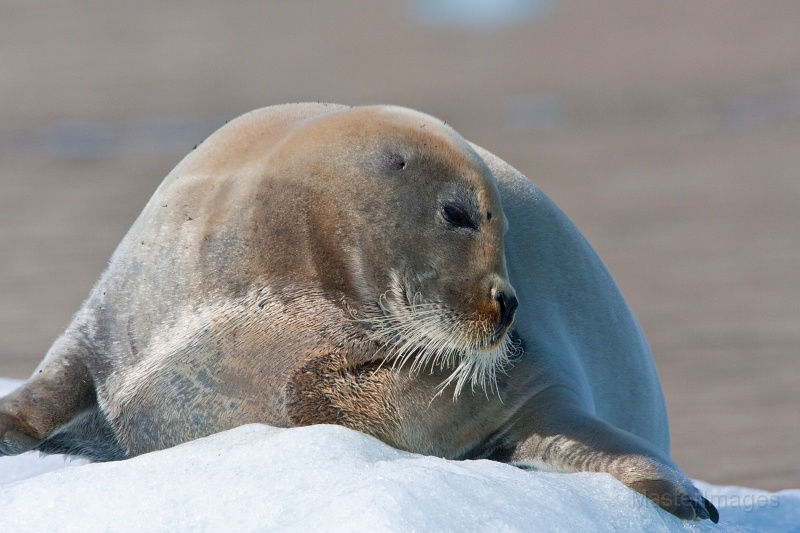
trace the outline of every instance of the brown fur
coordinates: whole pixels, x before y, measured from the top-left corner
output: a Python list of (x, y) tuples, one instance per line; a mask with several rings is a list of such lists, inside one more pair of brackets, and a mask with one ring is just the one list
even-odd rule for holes
[(394, 441), (399, 422), (397, 410), (393, 403), (391, 382), (392, 374), (391, 369), (382, 367), (377, 362), (354, 368), (349, 367), (341, 353), (328, 353), (323, 354), (313, 353), (305, 362), (294, 370), (286, 386), (285, 408), (292, 423), (299, 426), (318, 424), (333, 424), (345, 426), (377, 437), (385, 441)]

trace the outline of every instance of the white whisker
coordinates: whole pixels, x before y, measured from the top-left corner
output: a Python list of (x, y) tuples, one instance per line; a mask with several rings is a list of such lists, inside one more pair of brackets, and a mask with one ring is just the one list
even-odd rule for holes
[(371, 336), (379, 345), (384, 356), (379, 366), (390, 360), (392, 369), (400, 369), (409, 364), (409, 372), (416, 373), (427, 367), (453, 370), (438, 387), (434, 398), (442, 393), (449, 385), (454, 385), (454, 401), (468, 382), (472, 391), (478, 386), (488, 394), (492, 390), (498, 393), (497, 374), (504, 371), (517, 349), (506, 335), (493, 349), (486, 349), (485, 341), (476, 341), (469, 338), (489, 339), (494, 331), (494, 325), (491, 321), (460, 318), (450, 309), (436, 302), (426, 302), (418, 291), (408, 298), (399, 275), (394, 274), (391, 288), (379, 298), (376, 311), (364, 316), (351, 311), (352, 320), (366, 324)]

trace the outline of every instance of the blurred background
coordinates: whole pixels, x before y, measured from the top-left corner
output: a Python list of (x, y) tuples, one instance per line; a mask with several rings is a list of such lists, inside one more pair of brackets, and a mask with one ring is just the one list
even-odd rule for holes
[(27, 378), (84, 299), (114, 249), (161, 180), (186, 152), (229, 119), (259, 106), (296, 101), (327, 101), (349, 104), (392, 103), (416, 108), (444, 119), (467, 138), (490, 149), (527, 175), (565, 210), (603, 257), (641, 322), (654, 350), (671, 416), (674, 457), (690, 476), (714, 482), (775, 490), (800, 486), (800, 29), (800, 2), (730, 0), (643, 2), (572, 0), (243, 1), (234, 3), (190, 1), (3, 0), (0, 4), (0, 376)]

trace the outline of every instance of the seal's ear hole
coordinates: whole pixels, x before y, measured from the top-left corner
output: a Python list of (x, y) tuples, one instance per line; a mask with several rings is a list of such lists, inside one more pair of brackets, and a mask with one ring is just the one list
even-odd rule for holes
[(407, 163), (404, 157), (398, 154), (389, 154), (386, 158), (386, 165), (392, 170), (397, 171), (401, 171), (406, 168)]
[(447, 202), (441, 205), (441, 212), (442, 216), (447, 223), (456, 228), (465, 228), (473, 230), (477, 230), (477, 226), (464, 208), (454, 203)]
[(489, 211), (488, 210), (486, 214), (487, 220), (491, 220), (492, 216), (492, 213)]

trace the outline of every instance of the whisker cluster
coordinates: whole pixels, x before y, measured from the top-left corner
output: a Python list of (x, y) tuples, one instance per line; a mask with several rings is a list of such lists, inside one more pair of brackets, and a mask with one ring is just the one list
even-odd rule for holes
[(436, 302), (423, 302), (420, 294), (408, 297), (399, 275), (394, 275), (392, 286), (379, 300), (380, 313), (360, 320), (368, 323), (374, 337), (386, 352), (385, 361), (392, 361), (392, 368), (401, 368), (408, 365), (411, 372), (418, 372), (428, 366), (453, 369), (452, 373), (437, 387), (437, 396), (454, 383), (454, 400), (458, 397), (468, 382), (472, 390), (479, 386), (486, 391), (497, 389), (497, 373), (507, 366), (516, 349), (507, 334), (493, 349), (487, 349), (489, 341), (477, 342), (471, 339), (490, 339), (495, 325), (489, 321), (459, 319), (451, 309)]

